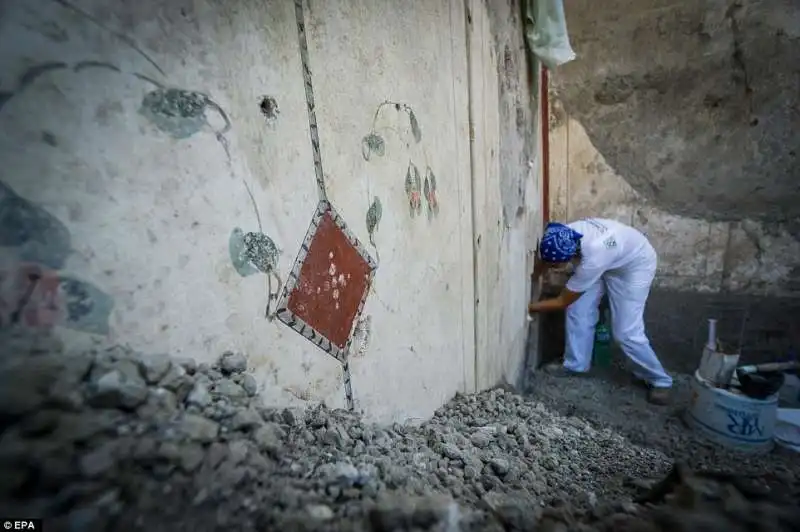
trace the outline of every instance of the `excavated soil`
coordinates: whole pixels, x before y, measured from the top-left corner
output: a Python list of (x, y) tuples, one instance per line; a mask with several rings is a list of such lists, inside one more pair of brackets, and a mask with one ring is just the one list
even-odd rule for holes
[[(454, 398), (424, 424), (382, 427), (364, 422), (352, 413), (319, 406), (305, 410), (271, 408), (262, 404), (244, 354), (226, 353), (212, 366), (164, 357), (144, 356), (119, 347), (75, 353), (6, 342), (0, 369), (0, 462), (5, 473), (0, 481), (0, 516), (45, 517), (48, 530), (328, 530), (332, 531), (447, 530), (699, 530), (702, 523), (713, 522), (722, 530), (795, 530), (800, 522), (787, 504), (795, 497), (800, 469), (795, 456), (740, 457), (694, 439), (672, 416), (671, 410), (648, 407), (637, 389), (604, 378), (584, 379), (579, 385), (536, 375), (530, 397), (499, 390)], [(706, 468), (734, 472), (733, 476), (707, 478), (690, 472)], [(673, 481), (669, 489), (653, 489), (671, 470)], [(676, 476), (673, 464), (677, 461), (689, 465)], [(730, 480), (749, 474), (747, 484)]]

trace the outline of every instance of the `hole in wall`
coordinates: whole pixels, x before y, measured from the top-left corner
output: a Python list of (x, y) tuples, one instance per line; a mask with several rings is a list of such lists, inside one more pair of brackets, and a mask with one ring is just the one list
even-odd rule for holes
[(278, 104), (275, 98), (268, 96), (263, 96), (260, 100), (259, 104), (259, 108), (262, 114), (266, 119), (269, 122), (275, 121), (277, 119), (279, 112)]

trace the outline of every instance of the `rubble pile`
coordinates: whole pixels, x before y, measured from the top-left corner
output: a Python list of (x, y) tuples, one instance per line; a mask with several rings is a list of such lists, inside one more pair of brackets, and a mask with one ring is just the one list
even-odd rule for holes
[(605, 501), (629, 501), (641, 489), (635, 481), (666, 475), (673, 464), (663, 453), (634, 446), (612, 430), (598, 430), (579, 418), (558, 416), (541, 405), (500, 389), (453, 399), (423, 425), (378, 426), (365, 423), (352, 413), (318, 406), (307, 410), (269, 408), (261, 402), (245, 356), (228, 351), (213, 366), (161, 356), (145, 356), (119, 347), (83, 352), (11, 349), (0, 362), (0, 465), (5, 473), (0, 481), (0, 516), (45, 517), (48, 530), (245, 530), (531, 530), (538, 522), (539, 530), (601, 529), (622, 514), (633, 524), (655, 511), (649, 506)]
[[(598, 519), (596, 515), (591, 518), (592, 530), (652, 532), (666, 532), (670, 530), (692, 531), (699, 530), (710, 532), (781, 531), (789, 532), (800, 529), (800, 507), (796, 498), (786, 493), (773, 493), (760, 479), (714, 471), (693, 471), (681, 464), (676, 464), (665, 478), (658, 482), (643, 496), (636, 499), (635, 503), (621, 505), (622, 512), (613, 512)], [(579, 523), (577, 529), (588, 526)], [(569, 523), (569, 517), (560, 523)]]

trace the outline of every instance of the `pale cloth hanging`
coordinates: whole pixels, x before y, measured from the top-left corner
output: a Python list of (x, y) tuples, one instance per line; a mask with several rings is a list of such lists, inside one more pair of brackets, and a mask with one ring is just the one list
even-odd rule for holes
[(527, 0), (526, 39), (531, 50), (547, 68), (552, 69), (575, 59), (576, 55), (570, 44), (563, 4), (563, 0)]

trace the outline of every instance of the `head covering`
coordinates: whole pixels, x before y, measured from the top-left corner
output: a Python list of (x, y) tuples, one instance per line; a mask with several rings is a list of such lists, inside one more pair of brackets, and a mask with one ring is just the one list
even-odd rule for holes
[(540, 256), (545, 261), (555, 263), (567, 262), (575, 256), (578, 250), (580, 239), (584, 236), (562, 223), (551, 222), (547, 226), (540, 243)]

